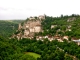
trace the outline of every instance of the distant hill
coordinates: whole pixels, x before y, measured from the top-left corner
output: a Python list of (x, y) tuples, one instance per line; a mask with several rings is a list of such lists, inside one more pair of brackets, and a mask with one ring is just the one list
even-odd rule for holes
[(14, 23), (18, 24), (24, 21), (25, 20), (5, 20), (5, 21)]
[(22, 22), (24, 20), (0, 20), (0, 35), (6, 37), (8, 37), (13, 34), (13, 31), (14, 33), (17, 29), (18, 28), (18, 24)]

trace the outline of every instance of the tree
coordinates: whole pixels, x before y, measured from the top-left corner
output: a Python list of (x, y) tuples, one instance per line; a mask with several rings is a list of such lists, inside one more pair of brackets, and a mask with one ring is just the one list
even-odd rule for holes
[(64, 60), (74, 60), (67, 54), (66, 54)]

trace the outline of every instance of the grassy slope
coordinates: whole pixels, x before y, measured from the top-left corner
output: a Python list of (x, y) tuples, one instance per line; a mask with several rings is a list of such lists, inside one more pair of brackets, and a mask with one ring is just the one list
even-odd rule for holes
[(40, 55), (32, 52), (27, 52), (26, 54), (30, 55), (37, 59), (39, 56), (40, 58)]

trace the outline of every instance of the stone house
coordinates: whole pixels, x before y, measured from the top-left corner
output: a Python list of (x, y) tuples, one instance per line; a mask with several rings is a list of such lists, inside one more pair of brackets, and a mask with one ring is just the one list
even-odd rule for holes
[(69, 37), (68, 36), (64, 36), (63, 39), (69, 40)]
[(78, 40), (72, 40), (76, 43), (78, 43), (76, 44), (80, 46), (80, 39)]
[(48, 38), (48, 36), (44, 36), (44, 38)]
[(56, 27), (58, 25), (51, 25), (51, 29)]
[(63, 39), (61, 38), (56, 39), (60, 42), (63, 42)]
[(59, 39), (61, 37), (59, 35), (55, 35), (54, 37), (55, 39)]
[(59, 35), (55, 35), (54, 38), (54, 39), (60, 41), (58, 42), (63, 42), (63, 38)]
[(53, 36), (49, 35), (48, 36), (48, 40), (50, 41), (54, 40)]

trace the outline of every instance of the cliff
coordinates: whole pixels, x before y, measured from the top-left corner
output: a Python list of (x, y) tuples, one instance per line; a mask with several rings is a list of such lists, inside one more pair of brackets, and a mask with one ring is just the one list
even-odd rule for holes
[(19, 26), (17, 31), (13, 34), (12, 38), (17, 38), (18, 40), (24, 38), (28, 38), (32, 39), (34, 37), (35, 33), (37, 33), (42, 32), (42, 28), (41, 24), (42, 20), (45, 20), (45, 15), (42, 15), (38, 17), (31, 17), (26, 20), (23, 24), (21, 23), (19, 23)]

